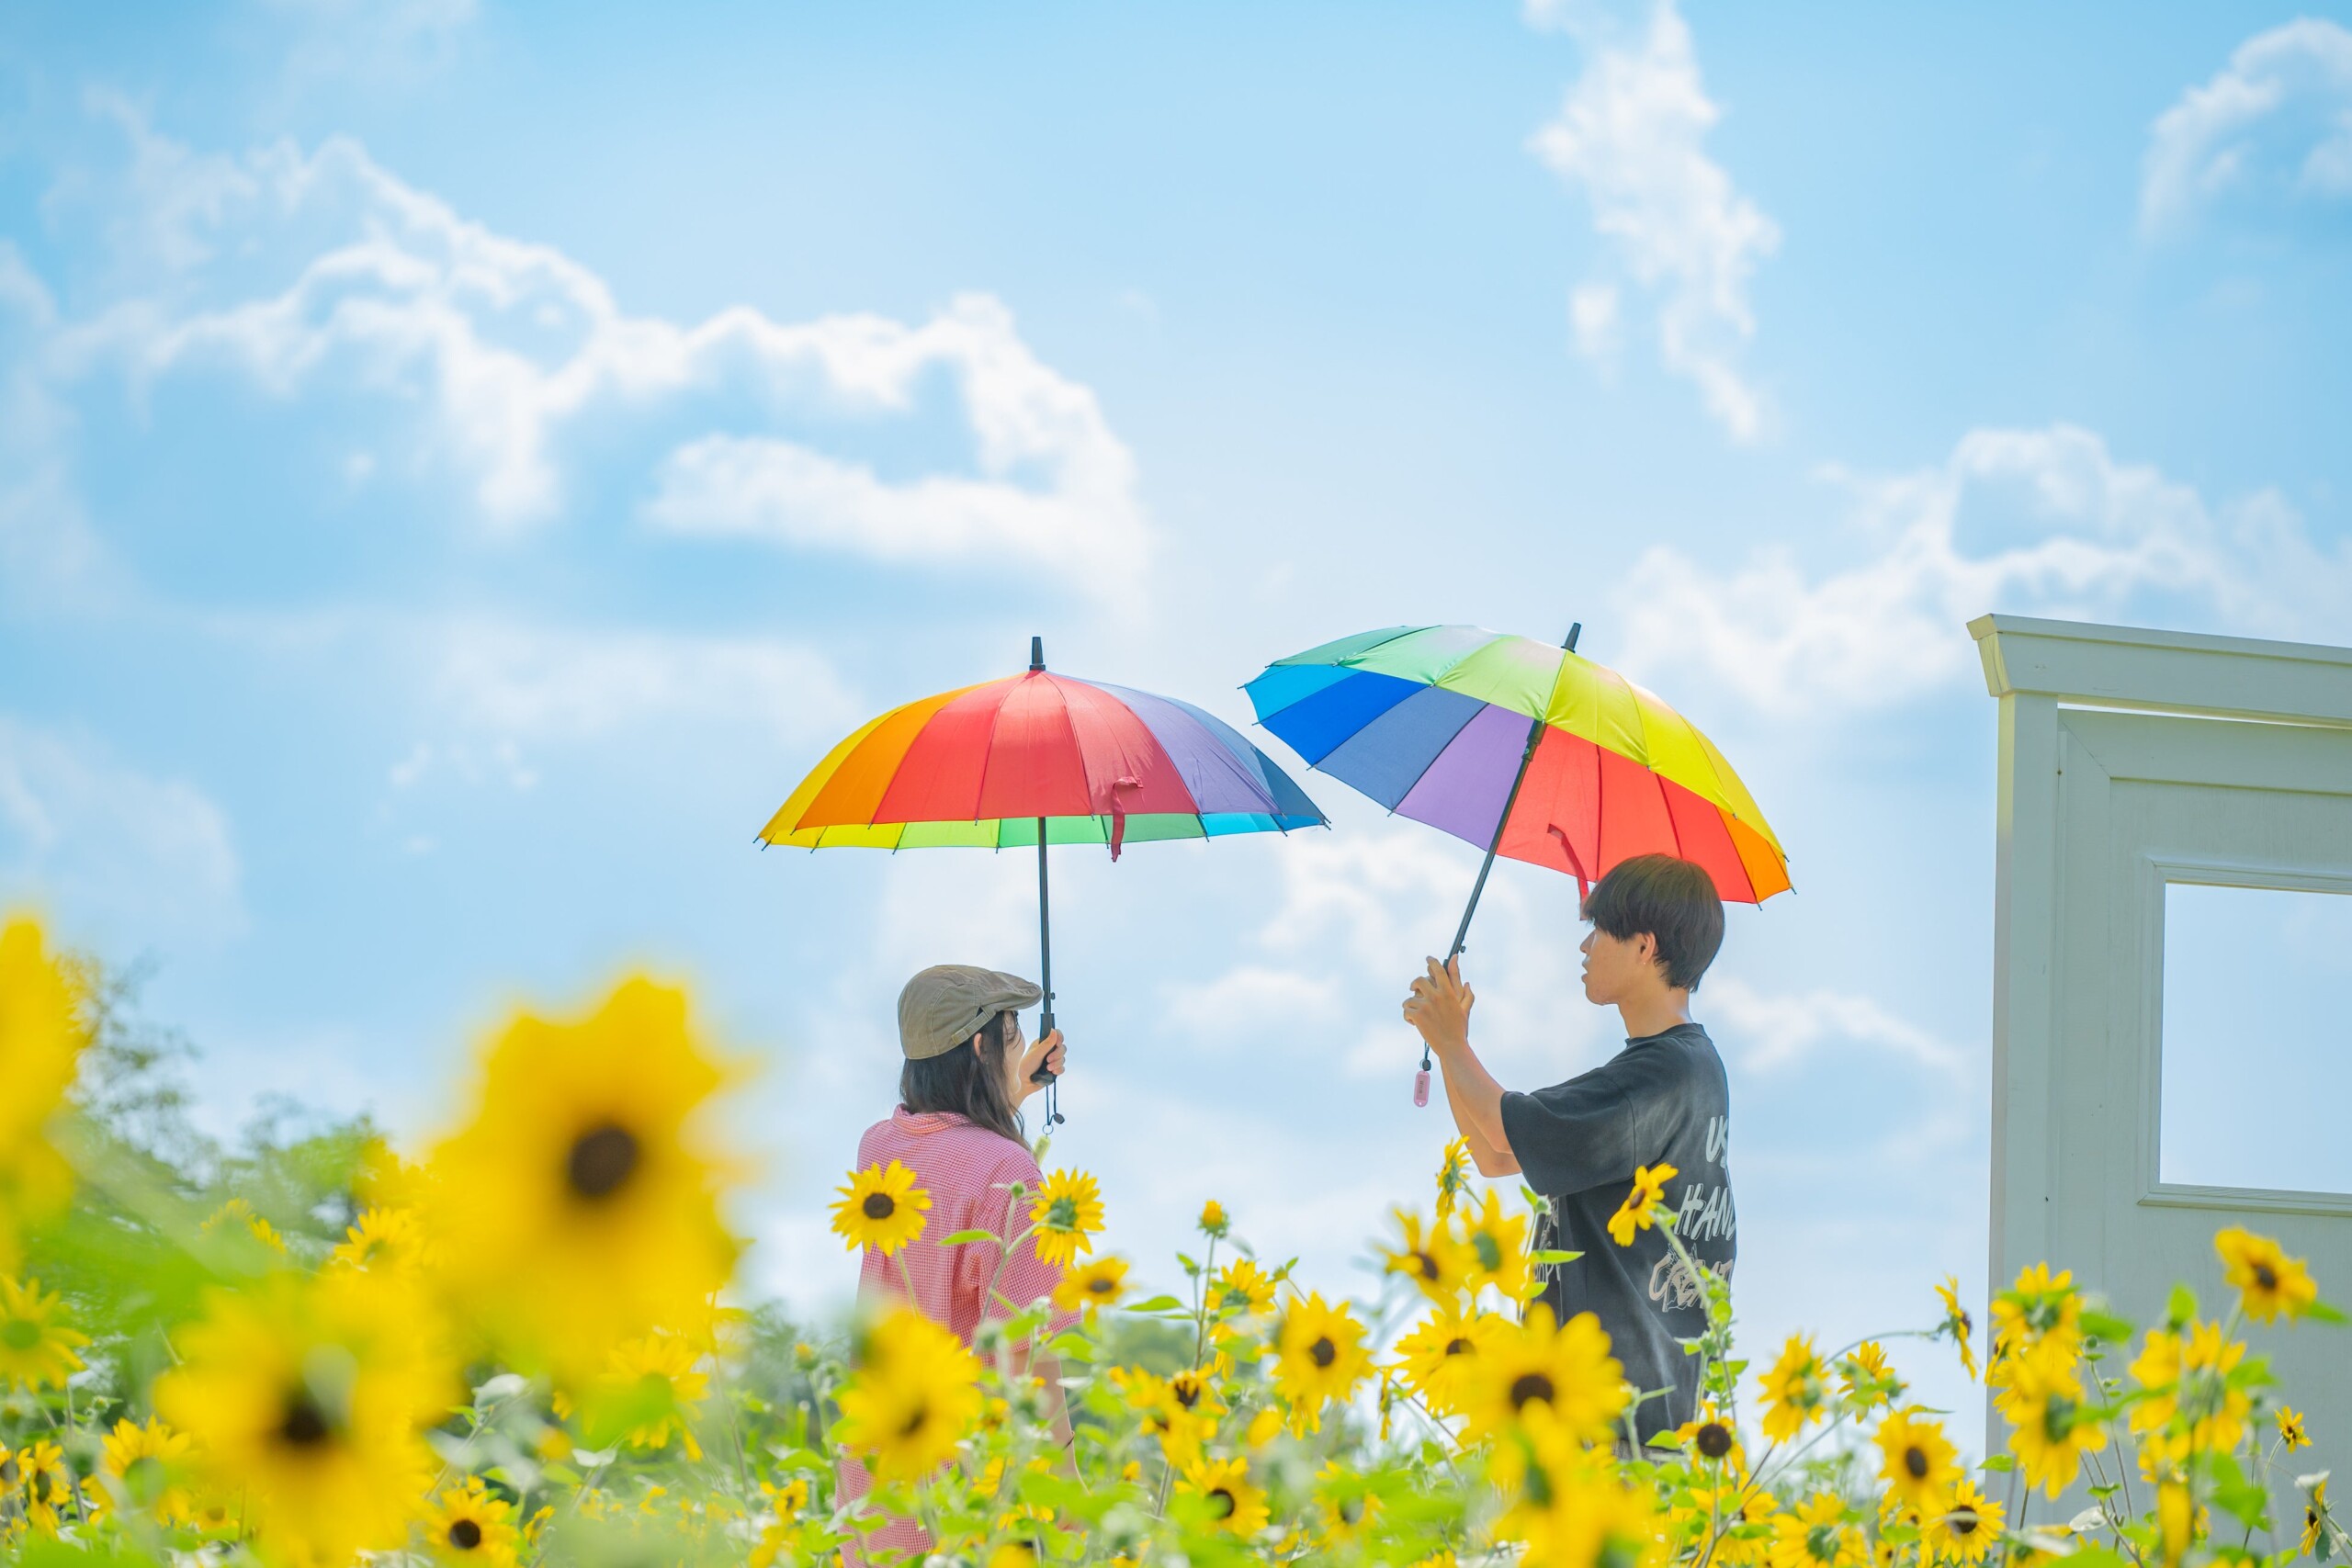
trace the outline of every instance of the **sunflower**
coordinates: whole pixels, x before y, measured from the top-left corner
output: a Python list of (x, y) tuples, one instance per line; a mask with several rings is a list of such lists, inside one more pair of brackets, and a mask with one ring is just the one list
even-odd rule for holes
[(1971, 1339), (1973, 1321), (1959, 1301), (1956, 1276), (1947, 1276), (1946, 1280), (1936, 1288), (1946, 1314), (1938, 1333), (1951, 1333), (1958, 1348), (1965, 1371), (1972, 1381), (1976, 1378), (1978, 1368)]
[(1035, 1233), (1035, 1248), (1039, 1260), (1067, 1269), (1080, 1254), (1091, 1251), (1091, 1238), (1104, 1227), (1104, 1208), (1095, 1178), (1084, 1172), (1065, 1168), (1050, 1173), (1032, 1202), (1030, 1219)]
[(631, 1449), (658, 1450), (667, 1446), (673, 1433), (681, 1438), (686, 1459), (698, 1461), (702, 1455), (690, 1424), (693, 1408), (707, 1395), (707, 1375), (698, 1370), (700, 1351), (678, 1336), (656, 1333), (617, 1345), (597, 1386), (589, 1425), (599, 1432), (598, 1446), (605, 1446), (604, 1431), (615, 1432)]
[(1214, 1461), (1197, 1461), (1185, 1469), (1177, 1489), (1181, 1494), (1203, 1499), (1208, 1522), (1218, 1531), (1247, 1539), (1267, 1527), (1270, 1517), (1264, 1491), (1249, 1482), (1247, 1460), (1236, 1458)]
[(227, 1229), (234, 1235), (232, 1226), (239, 1225), (254, 1239), (281, 1257), (288, 1252), (285, 1239), (271, 1223), (254, 1210), (248, 1201), (241, 1197), (232, 1197), (222, 1203), (199, 1225), (199, 1234), (209, 1236)]
[(89, 1032), (78, 1002), (81, 990), (64, 965), (46, 955), (40, 926), (20, 917), (0, 927), (0, 1269), (14, 1269), (18, 1258), (18, 1227), (62, 1211), (74, 1190), (71, 1169), (48, 1138), (48, 1129), (74, 1079)]
[(953, 1456), (964, 1434), (980, 1411), (979, 1363), (952, 1331), (902, 1307), (894, 1310), (866, 1329), (855, 1348), (854, 1376), (838, 1399), (844, 1421), (841, 1443), (862, 1455), (875, 1476), (885, 1481), (919, 1479)]
[(1212, 1199), (1204, 1203), (1198, 1219), (1198, 1228), (1210, 1238), (1221, 1238), (1227, 1235), (1230, 1227), (1227, 1213), (1216, 1201)]
[(1630, 1247), (1637, 1231), (1651, 1228), (1655, 1221), (1653, 1210), (1663, 1201), (1665, 1184), (1679, 1173), (1676, 1167), (1663, 1162), (1655, 1167), (1637, 1167), (1634, 1176), (1633, 1184), (1622, 1204), (1606, 1224), (1611, 1239), (1621, 1247)]
[(1472, 1166), (1471, 1154), (1466, 1137), (1457, 1137), (1446, 1145), (1436, 1180), (1436, 1214), (1442, 1221), (1450, 1216), (1456, 1203), (1467, 1191)]
[(1523, 1563), (1649, 1568), (1665, 1556), (1651, 1497), (1620, 1484), (1610, 1470), (1538, 1405), (1530, 1423), (1516, 1431), (1503, 1451), (1518, 1455), (1507, 1483), (1516, 1489), (1510, 1506), (1491, 1528), (1498, 1538), (1524, 1543)]
[(1973, 1482), (1962, 1478), (1937, 1507), (1928, 1510), (1924, 1517), (1923, 1537), (1928, 1551), (1937, 1561), (1971, 1565), (1982, 1562), (1999, 1539), (2005, 1520), (2004, 1505), (1984, 1495)]
[(1363, 1326), (1353, 1318), (1346, 1303), (1329, 1306), (1317, 1292), (1293, 1301), (1276, 1330), (1274, 1385), (1291, 1407), (1293, 1427), (1301, 1434), (1317, 1429), (1322, 1408), (1328, 1402), (1347, 1400), (1370, 1368)]
[(2073, 1284), (2071, 1271), (2052, 1272), (2045, 1263), (2038, 1263), (2022, 1269), (2012, 1289), (1996, 1297), (1992, 1304), (1991, 1355), (1986, 1377), (1993, 1379), (2007, 1359), (2041, 1349), (2070, 1362), (2081, 1349), (2080, 1297)]
[(1845, 1501), (1835, 1494), (1825, 1492), (1774, 1517), (1772, 1542), (1767, 1557), (1771, 1568), (1860, 1568), (1868, 1559), (1868, 1549)]
[(1827, 1415), (1826, 1374), (1810, 1335), (1791, 1335), (1779, 1359), (1762, 1377), (1762, 1393), (1766, 1407), (1759, 1426), (1767, 1438), (1776, 1442), (1795, 1438), (1807, 1425)]
[(70, 1375), (85, 1367), (76, 1351), (89, 1343), (89, 1337), (62, 1322), (62, 1297), (55, 1293), (43, 1294), (37, 1280), (19, 1284), (16, 1280), (0, 1275), (0, 1376), (18, 1389), (33, 1389), (49, 1383), (62, 1387)]
[(44, 1535), (55, 1536), (62, 1523), (82, 1517), (82, 1497), (58, 1442), (44, 1439), (32, 1444), (16, 1455), (17, 1487), (25, 1519)]
[(469, 1477), (461, 1486), (442, 1490), (423, 1523), (423, 1534), (428, 1550), (438, 1562), (513, 1568), (522, 1541), (521, 1531), (513, 1520), (514, 1504), (491, 1493), (481, 1477)]
[(854, 1173), (848, 1185), (837, 1189), (841, 1199), (831, 1206), (831, 1228), (843, 1237), (848, 1251), (870, 1247), (888, 1258), (922, 1235), (931, 1201), (928, 1191), (916, 1184), (915, 1173), (894, 1157), (886, 1169), (877, 1162)]
[(1265, 1316), (1272, 1312), (1279, 1275), (1271, 1275), (1260, 1269), (1254, 1260), (1244, 1258), (1230, 1262), (1213, 1280), (1209, 1309), (1218, 1315)]
[(2277, 1426), (2279, 1438), (2287, 1451), (2290, 1452), (2310, 1445), (2310, 1440), (2305, 1430), (2303, 1416), (2293, 1409), (2282, 1406), (2277, 1415)]
[(423, 1306), (412, 1292), (391, 1288), (379, 1276), (337, 1270), (313, 1278), (274, 1274), (240, 1292), (209, 1292), (203, 1318), (181, 1333), (182, 1363), (158, 1380), (153, 1395), (159, 1416), (191, 1437), (199, 1468), (220, 1495), (245, 1497), (266, 1546), (279, 1555), (340, 1563), (360, 1551), (389, 1551), (403, 1540), (431, 1459), (420, 1433), (450, 1407), (453, 1382), (422, 1330)]
[(1315, 1479), (1314, 1494), (1324, 1521), (1317, 1541), (1326, 1549), (1345, 1549), (1362, 1544), (1381, 1511), (1382, 1501), (1363, 1477), (1332, 1461), (1328, 1461)]
[(1458, 1415), (1464, 1385), (1475, 1364), (1481, 1342), (1498, 1332), (1510, 1332), (1512, 1325), (1492, 1314), (1464, 1313), (1453, 1306), (1441, 1307), (1410, 1332), (1398, 1339), (1394, 1347), (1404, 1379), (1435, 1415)]
[(1563, 1431), (1584, 1442), (1605, 1439), (1628, 1398), (1621, 1363), (1609, 1354), (1609, 1339), (1592, 1313), (1583, 1313), (1556, 1326), (1549, 1304), (1539, 1303), (1520, 1325), (1499, 1326), (1481, 1343), (1461, 1393), (1467, 1433), (1474, 1438), (1498, 1434), (1528, 1420), (1538, 1406)]
[(1946, 1488), (1961, 1477), (1955, 1448), (1945, 1435), (1939, 1422), (1926, 1417), (1918, 1405), (1890, 1412), (1881, 1422), (1875, 1438), (1882, 1458), (1880, 1475), (1884, 1482), (1886, 1500), (1925, 1516), (1932, 1512)]
[(1431, 1303), (1445, 1306), (1461, 1293), (1468, 1273), (1469, 1257), (1442, 1219), (1426, 1227), (1419, 1215), (1398, 1208), (1393, 1212), (1401, 1232), (1401, 1245), (1394, 1248), (1382, 1247), (1386, 1273), (1405, 1275)]
[(424, 1258), (427, 1246), (423, 1223), (418, 1214), (412, 1210), (372, 1206), (362, 1211), (330, 1256), (330, 1263), (358, 1269), (406, 1269), (417, 1266)]
[(1064, 1312), (1081, 1311), (1091, 1324), (1102, 1307), (1115, 1305), (1126, 1292), (1125, 1277), (1130, 1267), (1125, 1259), (1109, 1256), (1066, 1273), (1051, 1293), (1054, 1305)]
[(1524, 1301), (1532, 1290), (1531, 1262), (1527, 1246), (1528, 1218), (1523, 1214), (1507, 1215), (1495, 1190), (1489, 1187), (1479, 1208), (1463, 1210), (1464, 1242), (1472, 1258), (1466, 1284), (1472, 1292), (1492, 1283), (1511, 1302)]
[(2202, 1450), (2232, 1450), (2243, 1436), (2251, 1409), (2250, 1394), (2229, 1382), (2229, 1375), (2247, 1353), (2245, 1342), (2225, 1340), (2219, 1325), (2190, 1322), (2182, 1333), (2151, 1328), (2140, 1355), (2128, 1369), (2148, 1395), (2132, 1411), (2130, 1425), (2134, 1433), (2166, 1428), (2179, 1416), (2186, 1417), (2189, 1447)]
[(1674, 1434), (1686, 1459), (1712, 1469), (1720, 1465), (1724, 1475), (1736, 1479), (1747, 1474), (1747, 1454), (1730, 1417), (1716, 1410), (1702, 1410), (1698, 1419), (1681, 1425)]
[(2283, 1314), (2291, 1319), (2303, 1316), (2317, 1300), (2316, 1286), (2303, 1259), (2287, 1258), (2275, 1239), (2254, 1235), (2241, 1227), (2230, 1227), (2216, 1234), (2214, 1245), (2223, 1265), (2226, 1281), (2239, 1291), (2246, 1316), (2267, 1324)]
[(1875, 1341), (1863, 1341), (1837, 1363), (1840, 1385), (1849, 1404), (1860, 1414), (1899, 1399), (1906, 1387), (1894, 1372), (1882, 1346)]
[(2103, 1449), (2109, 1440), (2104, 1426), (2083, 1410), (2084, 1390), (2072, 1359), (2053, 1344), (2035, 1353), (2005, 1357), (2005, 1386), (1996, 1404), (2013, 1426), (2008, 1446), (2018, 1458), (2028, 1484), (2041, 1484), (2053, 1499), (2076, 1478), (2085, 1453)]
[(699, 1115), (723, 1075), (689, 1035), (684, 993), (635, 977), (620, 985), (594, 1014), (574, 1024), (518, 1016), (491, 1046), (472, 1121), (437, 1148), (431, 1232), (440, 1240), (441, 1269), (458, 1301), (513, 1354), (581, 1373), (600, 1365), (612, 1344), (662, 1323), (689, 1321), (729, 1278), (736, 1247), (720, 1224), (717, 1190), (721, 1170), (699, 1131)]
[(2303, 1556), (2316, 1558), (2321, 1544), (2333, 1523), (2326, 1500), (2326, 1476), (2323, 1474), (2312, 1483), (2307, 1500), (2304, 1528), (2301, 1540), (2301, 1551)]
[(102, 1442), (96, 1472), (110, 1502), (117, 1507), (143, 1510), (163, 1525), (190, 1522), (194, 1517), (189, 1494), (179, 1479), (192, 1445), (189, 1438), (152, 1416), (143, 1424), (119, 1418)]

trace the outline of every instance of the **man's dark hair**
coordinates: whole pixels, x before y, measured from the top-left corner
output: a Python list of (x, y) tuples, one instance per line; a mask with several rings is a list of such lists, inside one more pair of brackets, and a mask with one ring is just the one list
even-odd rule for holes
[(977, 1031), (977, 1040), (967, 1040), (935, 1057), (906, 1060), (901, 1070), (900, 1100), (910, 1112), (953, 1112), (1013, 1141), (1025, 1144), (1023, 1122), (1006, 1091), (1004, 1056), (1010, 1043), (1012, 1012), (1001, 1012)]
[(1710, 874), (1697, 863), (1657, 852), (1622, 861), (1591, 887), (1583, 904), (1583, 917), (1612, 938), (1627, 942), (1646, 931), (1657, 942), (1657, 957), (1669, 987), (1693, 990), (1719, 951), (1724, 932), (1723, 905)]

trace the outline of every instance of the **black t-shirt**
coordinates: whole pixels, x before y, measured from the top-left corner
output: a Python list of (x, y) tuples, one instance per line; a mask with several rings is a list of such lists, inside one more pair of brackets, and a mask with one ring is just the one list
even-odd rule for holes
[(1699, 1337), (1705, 1329), (1704, 1298), (1657, 1227), (1637, 1232), (1632, 1247), (1619, 1247), (1608, 1234), (1607, 1222), (1625, 1200), (1636, 1167), (1669, 1163), (1679, 1172), (1666, 1187), (1664, 1201), (1678, 1214), (1678, 1235), (1700, 1265), (1728, 1279), (1736, 1258), (1736, 1216), (1728, 1168), (1728, 1089), (1724, 1066), (1705, 1030), (1688, 1022), (1655, 1035), (1629, 1040), (1622, 1052), (1596, 1069), (1533, 1093), (1506, 1092), (1500, 1104), (1504, 1129), (1527, 1184), (1550, 1201), (1554, 1214), (1538, 1229), (1538, 1247), (1582, 1252), (1580, 1259), (1555, 1267), (1541, 1295), (1563, 1322), (1581, 1312), (1594, 1312), (1636, 1391), (1672, 1390), (1668, 1399), (1645, 1401), (1636, 1420), (1640, 1440), (1694, 1418), (1699, 1363), (1677, 1341)]

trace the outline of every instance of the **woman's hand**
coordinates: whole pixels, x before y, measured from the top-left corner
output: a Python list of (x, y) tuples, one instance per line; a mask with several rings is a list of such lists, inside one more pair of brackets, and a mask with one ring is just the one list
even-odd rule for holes
[(1017, 1072), (1018, 1103), (1036, 1093), (1046, 1086), (1032, 1079), (1041, 1066), (1058, 1077), (1067, 1058), (1062, 1032), (1057, 1028), (1042, 1039), (1033, 1043), (1020, 1060)]

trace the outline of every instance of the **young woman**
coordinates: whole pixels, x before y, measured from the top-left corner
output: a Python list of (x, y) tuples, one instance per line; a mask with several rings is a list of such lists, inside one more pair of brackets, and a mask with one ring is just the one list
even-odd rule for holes
[[(1015, 976), (967, 965), (937, 965), (918, 973), (902, 989), (898, 1012), (903, 1056), (899, 1107), (862, 1136), (855, 1169), (902, 1162), (930, 1196), (923, 1234), (893, 1258), (866, 1247), (860, 1273), (859, 1309), (870, 1312), (908, 1302), (969, 1343), (984, 1318), (1002, 1319), (1049, 1295), (1062, 1279), (1059, 1268), (1038, 1258), (1029, 1240), (1011, 1248), (978, 1241), (942, 1248), (935, 1239), (970, 1230), (986, 1230), (1009, 1242), (1028, 1225), (1027, 1204), (1014, 1205), (1009, 1190), (1017, 1182), (1034, 1195), (1044, 1178), (1024, 1140), (1019, 1106), (1042, 1087), (1031, 1079), (1042, 1066), (1058, 1075), (1067, 1058), (1058, 1030), (1033, 1043), (1024, 1041), (1017, 1011), (1042, 999), (1039, 987)], [(898, 1519), (865, 1540), (866, 1552), (927, 1551), (930, 1539), (912, 1520)], [(1048, 1387), (1056, 1439), (1066, 1444), (1070, 1435), (1054, 1360), (1039, 1356), (1029, 1368)], [(864, 1466), (846, 1453), (840, 1461), (841, 1498), (864, 1497), (871, 1484)], [(1064, 1314), (1048, 1331), (1057, 1333), (1075, 1318)]]

